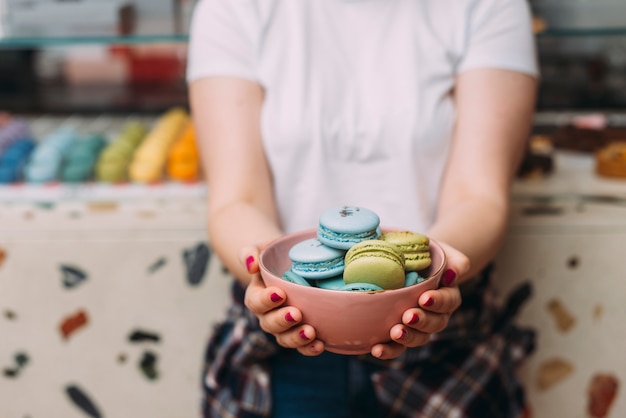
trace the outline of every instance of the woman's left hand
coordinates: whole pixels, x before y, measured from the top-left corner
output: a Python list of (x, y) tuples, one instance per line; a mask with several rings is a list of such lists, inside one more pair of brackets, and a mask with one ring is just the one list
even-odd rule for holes
[(461, 296), (458, 284), (458, 278), (463, 276), (469, 271), (470, 265), (469, 260), (465, 255), (446, 244), (439, 242), (446, 254), (446, 264), (441, 279), (440, 288), (424, 292), (418, 299), (418, 307), (412, 308), (405, 311), (402, 317), (402, 324), (397, 324), (391, 328), (390, 333), (391, 342), (387, 343), (374, 345), (371, 349), (371, 355), (380, 359), (390, 359), (400, 356), (408, 347), (416, 347), (428, 343), (432, 334), (439, 332), (446, 328), (451, 315), (461, 304)]

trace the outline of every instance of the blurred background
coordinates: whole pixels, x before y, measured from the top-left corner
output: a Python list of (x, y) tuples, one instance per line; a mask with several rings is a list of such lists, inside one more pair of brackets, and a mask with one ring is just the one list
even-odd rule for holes
[[(0, 0), (0, 371), (0, 418), (147, 417), (161, 418), (198, 417), (203, 346), (214, 322), (220, 317), (227, 298), (228, 276), (212, 253), (204, 219), (206, 195), (187, 99), (185, 75), (187, 33), (194, 0)], [(520, 370), (528, 392), (531, 416), (541, 418), (626, 417), (625, 366), (626, 332), (621, 320), (626, 316), (626, 281), (621, 264), (626, 233), (626, 5), (623, 0), (531, 0), (541, 77), (533, 132), (514, 188), (510, 231), (494, 266), (499, 300), (517, 299), (521, 324), (536, 329), (539, 341), (531, 359)]]

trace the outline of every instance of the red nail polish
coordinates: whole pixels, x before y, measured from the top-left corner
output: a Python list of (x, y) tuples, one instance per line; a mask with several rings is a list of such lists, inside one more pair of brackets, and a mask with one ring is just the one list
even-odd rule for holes
[(283, 300), (283, 298), (279, 295), (276, 293), (272, 293), (270, 297), (271, 301), (275, 303)]
[(309, 340), (309, 337), (307, 337), (303, 329), (299, 332), (299, 336), (304, 340)]
[(255, 259), (254, 256), (251, 255), (247, 257), (245, 262), (246, 264), (246, 269), (250, 272), (251, 265), (252, 265)]
[(424, 302), (423, 306), (428, 307), (432, 306), (434, 303), (434, 298), (433, 300), (430, 296), (425, 303)]
[(445, 286), (449, 286), (453, 283), (456, 278), (456, 273), (455, 271), (451, 269), (447, 269), (443, 274), (443, 282)]
[(409, 321), (408, 322), (409, 326), (410, 325), (417, 323), (419, 320), (419, 316), (417, 314), (413, 314), (413, 315)]
[(399, 338), (400, 339), (404, 339), (406, 337), (407, 333), (408, 332), (404, 329), (403, 329)]
[(287, 312), (285, 316), (285, 319), (286, 321), (291, 323), (296, 322), (294, 318), (292, 316), (290, 312)]

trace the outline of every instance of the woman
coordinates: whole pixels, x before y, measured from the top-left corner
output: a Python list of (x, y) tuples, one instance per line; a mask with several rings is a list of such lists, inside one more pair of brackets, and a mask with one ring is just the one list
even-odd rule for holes
[[(208, 186), (208, 228), (212, 247), (236, 279), (228, 319), (216, 329), (207, 350), (203, 410), (206, 417), (455, 417), (517, 417), (523, 412), (524, 395), (512, 368), (532, 347), (532, 337), (501, 318), (488, 297), (488, 276), (483, 272), (497, 252), (506, 227), (510, 187), (531, 125), (537, 74), (529, 11), (525, 0), (200, 0), (195, 11), (191, 34), (188, 75), (192, 110), (201, 147)], [(264, 287), (258, 273), (258, 254), (263, 244), (285, 233), (316, 227), (319, 214), (327, 208), (342, 205), (364, 206), (378, 213), (387, 225), (423, 232), (444, 245), (448, 260), (440, 289), (425, 293), (390, 331), (390, 343), (373, 346), (369, 356), (344, 356), (328, 353), (296, 307), (285, 304), (287, 296), (280, 288)]]

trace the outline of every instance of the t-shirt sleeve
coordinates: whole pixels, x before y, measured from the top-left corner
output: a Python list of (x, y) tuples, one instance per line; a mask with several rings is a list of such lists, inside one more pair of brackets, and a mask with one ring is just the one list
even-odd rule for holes
[(458, 72), (479, 68), (492, 68), (505, 69), (527, 73), (534, 76), (538, 75), (535, 39), (532, 29), (532, 17), (527, 0), (476, 0), (468, 16), (467, 29), (467, 42), (463, 56), (457, 68)]
[(256, 81), (256, 50), (254, 9), (248, 0), (199, 0), (196, 4), (192, 18), (189, 36), (188, 54), (186, 74), (188, 83), (202, 77), (216, 76), (230, 76), (248, 79)]

